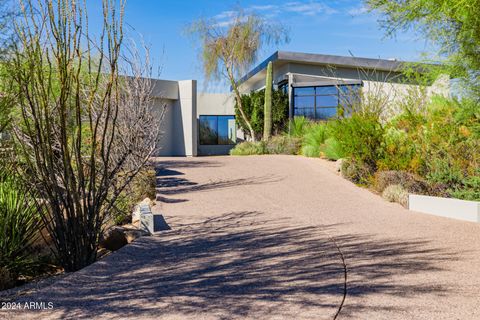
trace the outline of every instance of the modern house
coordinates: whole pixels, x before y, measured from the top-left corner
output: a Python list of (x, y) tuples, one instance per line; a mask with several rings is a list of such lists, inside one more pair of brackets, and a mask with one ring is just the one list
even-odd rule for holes
[[(394, 101), (409, 93), (410, 89), (418, 87), (418, 83), (408, 79), (402, 73), (405, 62), (390, 60), (277, 51), (239, 80), (240, 89), (243, 94), (265, 88), (266, 68), (270, 61), (273, 65), (273, 86), (288, 93), (289, 103), (289, 117), (302, 116), (317, 120), (327, 119), (337, 115), (341, 104), (358, 98), (361, 92), (362, 96), (383, 94), (389, 101)], [(177, 81), (155, 80), (154, 96), (159, 107), (166, 106), (167, 110), (163, 122), (163, 133), (160, 143), (159, 156), (190, 156), (220, 154), (226, 154), (243, 135), (236, 127), (235, 120), (234, 100), (231, 94), (219, 94), (197, 93), (196, 80)], [(430, 94), (449, 95), (450, 86), (448, 77), (439, 77), (435, 82), (429, 83), (425, 89)]]

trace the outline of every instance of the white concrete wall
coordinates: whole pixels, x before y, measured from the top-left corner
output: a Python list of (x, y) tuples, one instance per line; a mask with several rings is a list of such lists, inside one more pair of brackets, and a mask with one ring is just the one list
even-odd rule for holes
[(173, 123), (179, 127), (174, 128), (173, 146), (172, 151), (175, 156), (197, 156), (197, 133), (198, 133), (196, 116), (197, 100), (196, 88), (197, 84), (196, 80), (178, 81), (179, 94), (179, 98), (175, 103), (173, 109)]
[(474, 201), (469, 201), (450, 198), (435, 197), (431, 196), (417, 195), (409, 194), (409, 209), (415, 211), (434, 215), (472, 222), (480, 222), (480, 202)]
[[(173, 147), (174, 124), (173, 119), (173, 109), (174, 101), (165, 99), (155, 98), (153, 108), (155, 112), (159, 115), (159, 119), (158, 124), (160, 127), (160, 134), (157, 146), (157, 156), (167, 156), (171, 155)], [(163, 111), (163, 117), (164, 118), (160, 119), (160, 115)]]
[(197, 96), (197, 117), (201, 115), (235, 115), (234, 104), (235, 106), (233, 95), (231, 94), (207, 93), (199, 93)]
[(158, 144), (158, 156), (197, 156), (197, 136), (198, 132), (197, 125), (197, 97), (196, 90), (197, 84), (195, 80), (176, 81), (162, 80), (153, 80), (154, 109), (160, 111), (165, 108), (163, 120), (158, 122), (161, 127), (161, 134)]

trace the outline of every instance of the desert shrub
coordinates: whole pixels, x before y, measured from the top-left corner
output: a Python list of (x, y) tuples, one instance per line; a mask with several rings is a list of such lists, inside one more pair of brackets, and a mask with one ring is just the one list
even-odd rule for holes
[(327, 127), (325, 123), (315, 123), (317, 124), (312, 124), (306, 127), (304, 130), (301, 153), (305, 156), (310, 157), (320, 157), (320, 150), (322, 146), (327, 138)]
[(265, 152), (269, 154), (282, 154), (293, 155), (298, 154), (301, 146), (301, 138), (292, 137), (285, 135), (281, 135), (279, 136), (275, 136), (266, 142), (265, 148)]
[(372, 167), (365, 163), (352, 159), (343, 159), (341, 167), (341, 173), (343, 177), (357, 184), (366, 185), (370, 183), (371, 178), (375, 171)]
[(335, 139), (335, 138), (331, 137), (327, 139), (326, 139), (324, 144), (322, 148), (321, 149), (321, 154), (330, 160), (337, 160), (345, 157), (345, 154), (340, 143)]
[(474, 136), (472, 137), (476, 139), (480, 139), (480, 109), (478, 104), (475, 100), (469, 99), (464, 99), (460, 102), (454, 101), (458, 107), (454, 115), (454, 121), (459, 127), (460, 131), (462, 126), (468, 130), (468, 132), (463, 132), (464, 134)]
[(375, 173), (374, 180), (374, 188), (379, 192), (383, 192), (388, 186), (393, 185), (398, 185), (406, 190), (411, 193), (422, 194), (430, 194), (430, 188), (427, 182), (421, 178), (411, 173), (403, 171), (397, 171), (392, 170), (388, 171), (380, 171)]
[(339, 143), (346, 156), (349, 156), (357, 162), (365, 163), (369, 168), (374, 168), (381, 152), (384, 130), (378, 115), (374, 113), (356, 113), (348, 117), (335, 120), (330, 124), (331, 134)]
[(393, 127), (389, 127), (385, 131), (383, 138), (380, 157), (377, 162), (377, 167), (381, 170), (411, 170), (416, 173), (419, 168), (420, 164), (420, 159), (416, 149), (416, 145), (414, 141), (410, 139), (408, 133), (404, 130)]
[(29, 275), (34, 273), (39, 264), (38, 260), (34, 255), (32, 251), (32, 244), (36, 241), (42, 227), (42, 220), (32, 197), (30, 197), (28, 189), (6, 168), (0, 168), (0, 268), (10, 271), (10, 276), (15, 279), (18, 275)]
[(289, 130), (290, 130), (289, 134), (294, 137), (303, 137), (304, 136), (307, 129), (310, 125), (311, 121), (306, 118), (302, 116), (298, 117), (294, 117), (291, 121), (290, 119)]
[(136, 204), (146, 198), (149, 198), (155, 200), (156, 196), (156, 173), (154, 169), (148, 167), (143, 169), (137, 174), (129, 185), (125, 188), (117, 199), (112, 210), (111, 219), (115, 225), (123, 225), (131, 222), (131, 214)]
[[(463, 103), (454, 100), (440, 99), (435, 99), (430, 106), (426, 119), (426, 123), (423, 129), (422, 136), (422, 142), (424, 151), (422, 156), (426, 159), (426, 168), (425, 175), (431, 179), (444, 181), (449, 184), (451, 183), (455, 184), (461, 180), (461, 174), (457, 171), (462, 171), (464, 175), (473, 175), (478, 168), (480, 161), (480, 154), (478, 151), (480, 147), (480, 135), (477, 129), (479, 119), (478, 112), (473, 111), (467, 102), (465, 107)], [(448, 172), (447, 167), (451, 167), (452, 171)]]
[(266, 146), (264, 142), (263, 141), (253, 142), (247, 141), (236, 145), (233, 149), (230, 150), (230, 155), (235, 155), (239, 156), (246, 155), (261, 155), (266, 153)]
[(449, 159), (435, 157), (428, 160), (428, 169), (427, 178), (429, 182), (443, 184), (453, 187), (455, 187), (461, 184), (464, 178), (463, 172), (461, 167), (453, 162)]
[(469, 176), (463, 180), (461, 184), (457, 186), (453, 189), (449, 190), (449, 192), (452, 197), (465, 200), (480, 201), (480, 176)]
[(408, 192), (400, 185), (396, 184), (394, 185), (390, 185), (383, 190), (382, 195), (383, 198), (390, 202), (395, 202), (400, 204), (405, 207), (408, 207)]

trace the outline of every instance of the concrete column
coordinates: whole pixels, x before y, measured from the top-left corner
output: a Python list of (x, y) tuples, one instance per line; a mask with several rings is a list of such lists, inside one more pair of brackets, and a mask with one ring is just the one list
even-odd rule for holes
[(193, 156), (197, 156), (197, 137), (198, 133), (197, 122), (197, 84), (196, 80), (178, 81), (179, 89), (179, 100), (178, 100), (181, 116), (181, 122), (183, 137), (179, 137), (182, 143), (179, 143), (178, 146), (183, 149), (176, 152), (178, 155)]

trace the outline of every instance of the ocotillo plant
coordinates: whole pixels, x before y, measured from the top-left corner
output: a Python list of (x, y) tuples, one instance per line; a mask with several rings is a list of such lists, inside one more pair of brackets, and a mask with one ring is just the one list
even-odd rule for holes
[(270, 138), (272, 129), (272, 88), (273, 70), (272, 63), (271, 60), (268, 64), (267, 69), (266, 81), (264, 109), (264, 127), (263, 140), (267, 141)]

